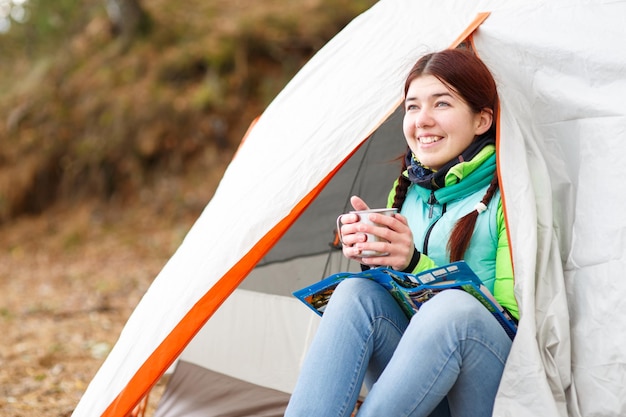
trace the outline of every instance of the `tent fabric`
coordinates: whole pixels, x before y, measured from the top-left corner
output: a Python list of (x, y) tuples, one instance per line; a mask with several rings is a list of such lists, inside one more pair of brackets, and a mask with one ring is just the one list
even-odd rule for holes
[[(195, 337), (180, 356), (180, 360), (257, 385), (288, 393), (294, 385), (302, 359), (319, 323), (319, 317), (306, 310), (296, 298), (254, 291), (237, 289), (226, 301)], [(174, 375), (180, 372), (177, 365)]]
[[(279, 262), (299, 257), (328, 253), (329, 244), (333, 239), (334, 230), (338, 213), (343, 213), (351, 209), (349, 202), (350, 194), (358, 194), (373, 207), (385, 207), (387, 194), (393, 182), (397, 177), (399, 168), (398, 162), (404, 155), (406, 148), (402, 128), (403, 109), (399, 106), (394, 112), (370, 137), (341, 168), (297, 221), (290, 228), (277, 244), (272, 249), (256, 266), (262, 266), (275, 262)], [(320, 224), (328, 226), (318, 229), (310, 228), (310, 224)]]
[(178, 370), (168, 382), (168, 389), (161, 399), (154, 417), (236, 417), (240, 416), (269, 417), (279, 417), (283, 415), (289, 399), (289, 394), (236, 379), (181, 360), (177, 365)]
[[(496, 415), (540, 415), (611, 416), (626, 415), (625, 353), (624, 348), (626, 318), (621, 314), (626, 286), (618, 271), (625, 266), (623, 233), (626, 217), (623, 209), (624, 197), (619, 193), (626, 169), (619, 159), (625, 148), (626, 84), (626, 55), (617, 53), (626, 38), (626, 29), (617, 16), (626, 16), (626, 3), (551, 2), (522, 11), (495, 12), (481, 27), (475, 39), (477, 49), (498, 80), (502, 106), (501, 135), (499, 158), (515, 265), (516, 293), (522, 309), (521, 328), (512, 350), (496, 405)], [(531, 26), (541, 30), (527, 30)]]
[(403, 156), (406, 149), (406, 143), (403, 138), (402, 125), (403, 110), (399, 107), (371, 136), (340, 169), (317, 197), (272, 249), (265, 255), (252, 272), (239, 286), (240, 288), (288, 296), (295, 290), (311, 284), (335, 272), (348, 271), (360, 271), (359, 264), (345, 259), (339, 250), (331, 246), (335, 239), (336, 221), (338, 214), (350, 210), (349, 197), (354, 194), (361, 196), (372, 207), (384, 207), (391, 186), (399, 173), (399, 158)]
[(130, 317), (116, 345), (92, 381), (75, 410), (73, 416), (125, 415), (156, 382), (208, 319), (328, 183), (337, 170), (399, 105), (405, 73), (421, 54), (451, 46), (480, 12), (491, 12), (473, 36), (474, 48), (496, 76), (501, 100), (498, 147), (499, 172), (515, 270), (515, 289), (521, 313), (520, 325), (499, 390), (494, 416), (626, 416), (625, 364), (626, 316), (622, 315), (626, 281), (620, 278), (626, 266), (624, 236), (626, 217), (621, 190), (626, 168), (620, 160), (626, 148), (626, 56), (621, 51), (626, 40), (625, 1), (552, 0), (548, 1), (383, 0), (353, 21), (301, 70), (261, 116), (224, 175), (217, 192), (170, 261), (165, 266)]

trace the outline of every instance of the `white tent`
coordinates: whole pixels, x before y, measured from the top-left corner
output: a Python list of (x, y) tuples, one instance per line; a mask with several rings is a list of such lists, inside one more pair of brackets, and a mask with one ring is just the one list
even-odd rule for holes
[[(125, 416), (182, 352), (198, 331), (321, 191), (348, 157), (391, 115), (401, 100), (401, 86), (408, 70), (421, 54), (455, 45), (474, 30), (473, 47), (496, 76), (501, 100), (498, 147), (499, 171), (514, 260), (517, 296), (522, 317), (497, 398), (494, 416), (626, 416), (626, 316), (622, 314), (626, 284), (620, 274), (626, 267), (624, 235), (626, 228), (622, 179), (626, 176), (626, 166), (619, 160), (626, 150), (626, 54), (622, 51), (626, 38), (626, 1), (553, 0), (549, 1), (383, 0), (353, 21), (307, 64), (264, 112), (225, 173), (216, 194), (132, 314), (115, 347), (94, 378), (74, 412), (74, 416)], [(297, 317), (291, 298), (277, 295), (274, 312), (284, 307), (287, 328), (295, 323), (310, 323), (286, 351), (295, 365), (316, 325), (309, 317)], [(237, 369), (237, 377), (289, 393), (295, 369), (285, 369), (285, 375), (266, 382)], [(240, 305), (254, 306), (246, 290), (236, 290)], [(269, 318), (263, 309), (248, 312)], [(218, 347), (222, 340), (213, 337), (212, 343)], [(264, 345), (268, 352), (276, 347)]]
[[(226, 301), (181, 354), (177, 365), (165, 392), (160, 400), (155, 417), (262, 416), (281, 416), (295, 382), (303, 356), (317, 328), (319, 317), (313, 314), (291, 295), (294, 290), (314, 282), (334, 272), (360, 269), (357, 264), (348, 262), (333, 244), (337, 213), (344, 213), (349, 207), (349, 195), (358, 194), (374, 206), (384, 206), (390, 185), (398, 175), (399, 165), (398, 157), (404, 154), (406, 147), (401, 127), (403, 111), (399, 108), (340, 169), (313, 202)], [(240, 395), (250, 396), (253, 392), (259, 394), (253, 401), (242, 401)], [(225, 389), (216, 390), (216, 386), (225, 386)]]

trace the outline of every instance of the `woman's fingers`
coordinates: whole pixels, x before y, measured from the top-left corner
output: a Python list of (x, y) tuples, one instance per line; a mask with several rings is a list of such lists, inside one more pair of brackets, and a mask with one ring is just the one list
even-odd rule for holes
[(353, 206), (354, 210), (368, 210), (369, 208), (370, 207), (366, 204), (364, 200), (357, 196), (352, 196), (350, 199), (351, 205)]
[(353, 245), (356, 250), (361, 252), (374, 251), (388, 254), (385, 256), (378, 256), (363, 258), (361, 262), (368, 265), (384, 265), (393, 267), (395, 269), (404, 269), (410, 261), (414, 248), (413, 236), (411, 231), (404, 216), (397, 214), (392, 217), (377, 214), (371, 219), (381, 226), (363, 226), (355, 224), (358, 232), (367, 233), (371, 233), (383, 239), (377, 242), (369, 242), (355, 239)]
[[(344, 256), (353, 259), (357, 259), (364, 264), (373, 265), (385, 265), (395, 267), (403, 265), (409, 253), (409, 246), (411, 254), (413, 249), (413, 237), (406, 218), (398, 213), (391, 216), (377, 213), (367, 214), (374, 225), (359, 221), (358, 215), (351, 213), (341, 215), (340, 222)], [(370, 208), (359, 196), (352, 196), (350, 201), (355, 210), (365, 210)], [(372, 251), (388, 254), (384, 256), (363, 257), (361, 256)], [(376, 236), (381, 239), (367, 239), (368, 234)]]

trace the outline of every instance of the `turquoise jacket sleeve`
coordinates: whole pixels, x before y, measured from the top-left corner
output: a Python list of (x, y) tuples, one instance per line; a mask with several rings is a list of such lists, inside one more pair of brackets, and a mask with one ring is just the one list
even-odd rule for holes
[(496, 274), (494, 286), (494, 296), (498, 302), (512, 314), (515, 318), (519, 319), (519, 311), (514, 292), (514, 279), (513, 268), (510, 250), (508, 237), (501, 199), (497, 210), (498, 240), (498, 245), (496, 255)]

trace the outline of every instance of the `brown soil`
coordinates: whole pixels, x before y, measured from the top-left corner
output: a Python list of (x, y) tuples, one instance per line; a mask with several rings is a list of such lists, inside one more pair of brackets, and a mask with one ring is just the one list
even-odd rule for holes
[[(3, 335), (0, 354), (0, 415), (7, 417), (48, 416), (69, 416), (89, 383), (112, 347), (130, 314), (152, 281), (176, 249), (210, 197), (217, 183), (217, 172), (214, 178), (204, 176), (202, 185), (194, 189), (190, 184), (198, 184), (198, 180), (181, 179), (162, 182), (149, 200), (126, 208), (84, 204), (78, 207), (59, 207), (42, 216), (18, 219), (0, 230), (0, 331)], [(161, 380), (151, 395), (147, 416), (151, 415), (165, 384)], [(215, 171), (222, 172), (229, 154)]]

